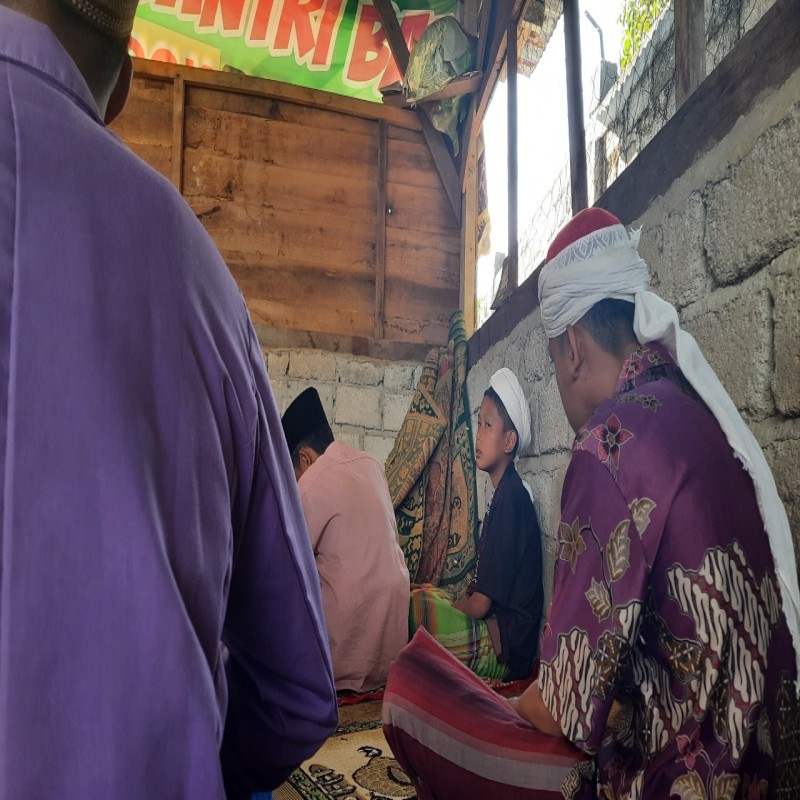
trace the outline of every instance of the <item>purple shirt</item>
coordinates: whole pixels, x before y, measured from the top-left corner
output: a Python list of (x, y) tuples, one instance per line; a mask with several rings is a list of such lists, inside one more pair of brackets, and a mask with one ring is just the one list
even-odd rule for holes
[[(220, 799), (225, 781), (233, 797), (275, 784), (322, 743), (337, 721), (335, 696), (315, 566), (282, 431), (259, 349), (240, 293), (211, 241), (180, 196), (102, 125), (89, 89), (70, 58), (47, 28), (0, 6), (0, 448), (2, 477), (0, 551), (0, 799), (50, 797)], [(224, 665), (222, 640), (231, 654)]]
[(774, 790), (775, 766), (793, 756), (784, 749), (797, 746), (797, 738), (787, 737), (786, 699), (794, 696), (794, 652), (783, 614), (771, 553), (751, 481), (725, 439), (718, 423), (685, 383), (682, 375), (659, 344), (642, 345), (624, 364), (615, 396), (603, 402), (576, 436), (564, 486), (553, 599), (542, 642), (540, 682), (544, 701), (570, 740), (596, 757), (602, 797), (762, 797)]

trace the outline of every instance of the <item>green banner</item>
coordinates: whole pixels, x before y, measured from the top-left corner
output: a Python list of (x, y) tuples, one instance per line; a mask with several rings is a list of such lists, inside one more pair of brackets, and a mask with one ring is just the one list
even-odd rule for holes
[[(130, 43), (131, 54), (141, 57), (199, 67), (242, 73), (373, 101), (381, 101), (380, 88), (399, 80), (400, 76), (393, 59), (375, 7), (360, 0), (141, 0)], [(394, 4), (405, 40), (411, 45), (434, 18), (455, 11), (455, 0), (403, 0)]]

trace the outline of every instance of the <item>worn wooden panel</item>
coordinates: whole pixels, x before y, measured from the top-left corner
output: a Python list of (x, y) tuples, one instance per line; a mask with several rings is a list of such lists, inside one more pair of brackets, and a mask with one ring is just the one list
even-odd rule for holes
[(407, 278), (421, 283), (443, 286), (457, 292), (460, 284), (458, 272), (452, 266), (460, 259), (460, 241), (458, 232), (444, 233), (430, 233), (387, 228), (387, 255), (386, 278), (389, 282), (397, 278)]
[(398, 128), (390, 127), (389, 132), (388, 155), (388, 172), (387, 176), (389, 185), (400, 183), (413, 186), (421, 186), (441, 191), (443, 199), (448, 202), (428, 148), (419, 132), (405, 130)]
[(445, 234), (386, 228), (385, 333), (386, 337), (421, 342), (443, 342), (447, 340), (449, 315), (459, 306), (459, 284), (460, 240), (458, 231)]
[(172, 161), (173, 83), (136, 76), (133, 81), (130, 96), (123, 114), (113, 123), (112, 128), (129, 146), (132, 150), (167, 178), (171, 177)]
[(265, 209), (277, 208), (314, 217), (319, 214), (331, 216), (346, 228), (352, 221), (375, 220), (375, 180), (320, 173), (311, 175), (305, 171), (269, 164), (259, 161), (231, 158), (206, 149), (186, 150), (184, 168), (184, 195), (188, 198), (200, 197), (230, 200), (248, 205), (261, 204)]
[(170, 181), (172, 172), (172, 150), (171, 143), (165, 145), (140, 143), (131, 141), (125, 142), (133, 152), (149, 164)]
[[(335, 220), (321, 218), (317, 224), (310, 224), (307, 217), (278, 209), (266, 209), (260, 206), (249, 206), (215, 198), (207, 199), (195, 196), (189, 199), (192, 208), (201, 220), (226, 259), (229, 253), (246, 253), (250, 263), (267, 267), (278, 264), (285, 268), (323, 270), (333, 278), (374, 277), (374, 228), (369, 220), (355, 221), (348, 227), (338, 225)], [(295, 297), (294, 303), (302, 310), (302, 298)], [(371, 300), (367, 313), (373, 313)]]
[(307, 106), (281, 99), (233, 93), (229, 91), (190, 85), (187, 89), (187, 104), (195, 107), (246, 115), (276, 121), (298, 124), (329, 132), (352, 133), (369, 136), (375, 125), (374, 121), (333, 111)]
[(125, 140), (140, 143), (171, 145), (172, 137), (173, 81), (154, 80), (139, 76), (135, 76), (133, 81), (129, 98), (124, 111), (111, 127)]
[[(282, 261), (271, 268), (263, 264), (253, 264), (249, 259), (249, 254), (230, 253), (227, 259), (229, 267), (244, 295), (253, 321), (274, 326), (333, 333), (349, 330), (353, 336), (370, 336), (373, 328), (372, 303), (374, 299), (374, 282), (370, 279), (349, 278), (345, 280), (326, 271), (306, 268), (301, 271), (290, 265), (286, 268)], [(302, 305), (302, 314), (298, 315), (298, 304)]]
[(416, 187), (398, 183), (390, 183), (387, 192), (387, 202), (393, 213), (387, 217), (387, 228), (402, 228), (407, 230), (452, 232), (457, 233), (448, 200), (440, 190), (423, 187)]
[[(134, 150), (168, 177), (176, 175), (171, 152), (174, 141), (181, 150), (181, 189), (189, 204), (216, 243), (243, 292), (256, 324), (347, 338), (350, 342), (380, 336), (383, 319), (383, 339), (422, 345), (446, 342), (449, 316), (459, 303), (460, 232), (418, 123), (406, 125), (396, 111), (320, 93), (295, 99), (292, 87), (248, 80), (243, 89), (227, 75), (213, 75), (177, 68), (175, 75), (162, 75), (155, 66), (142, 62), (140, 71), (156, 70), (135, 79), (129, 119), (123, 115), (117, 130)], [(182, 137), (176, 134), (174, 82), (184, 85)], [(385, 169), (382, 173), (378, 158), (381, 146), (385, 147)]]
[(185, 145), (187, 149), (204, 148), (235, 158), (249, 159), (291, 168), (315, 174), (320, 173), (374, 179), (377, 147), (375, 137), (355, 134), (343, 136), (325, 137), (312, 127), (210, 109), (203, 109), (189, 106), (186, 110)]

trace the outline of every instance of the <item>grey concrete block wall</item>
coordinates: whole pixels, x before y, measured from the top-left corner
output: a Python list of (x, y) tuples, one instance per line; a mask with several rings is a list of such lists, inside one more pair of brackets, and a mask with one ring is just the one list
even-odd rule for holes
[[(666, 194), (658, 198), (631, 228), (642, 227), (640, 252), (651, 268), (652, 288), (678, 308), (684, 327), (695, 335), (706, 356), (754, 432), (772, 468), (792, 528), (796, 553), (800, 551), (800, 192), (800, 75), (798, 71), (782, 88), (762, 96), (754, 109), (739, 120), (728, 136), (695, 160), (690, 170), (674, 182)], [(474, 413), (493, 370), (507, 365), (516, 371), (531, 405), (533, 442), (530, 452), (522, 454), (518, 471), (532, 486), (544, 538), (546, 599), (551, 596), (551, 576), (558, 549), (559, 495), (569, 456), (572, 434), (566, 422), (547, 353), (538, 310), (534, 310), (503, 342), (495, 343), (471, 371), (467, 381)], [(479, 486), (481, 517), (490, 488), (484, 478)]]
[(413, 396), (413, 391), (421, 375), (422, 365), (415, 362), (392, 362), (318, 350), (294, 348), (287, 349), (264, 350), (263, 354), (279, 413), (283, 413), (294, 398), (309, 386), (317, 388), (335, 437), (371, 454), (383, 463), (391, 450)]
[(779, 256), (773, 263), (772, 268), (774, 278), (773, 287), (774, 350), (775, 360), (772, 387), (776, 408), (781, 414), (791, 417), (800, 416), (800, 247), (796, 247)]
[(710, 272), (719, 284), (738, 282), (744, 276), (761, 268), (790, 246), (800, 240), (800, 161), (797, 144), (800, 140), (800, 102), (797, 102), (780, 123), (765, 132), (749, 153), (729, 167), (716, 181), (710, 182), (706, 190), (706, 208), (707, 212), (705, 244)]
[[(774, 369), (772, 361), (772, 306), (771, 297), (762, 275), (758, 274), (740, 284), (722, 288), (708, 295), (706, 301), (693, 303), (682, 315), (682, 326), (693, 334), (705, 356), (714, 369), (736, 405), (747, 420), (763, 419), (775, 412), (770, 385)], [(743, 364), (749, 367), (742, 369)]]

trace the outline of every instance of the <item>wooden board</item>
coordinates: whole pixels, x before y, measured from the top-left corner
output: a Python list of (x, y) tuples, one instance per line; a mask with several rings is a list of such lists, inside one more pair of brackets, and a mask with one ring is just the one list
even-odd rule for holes
[(408, 123), (405, 113), (321, 93), (297, 92), (283, 85), (138, 61), (130, 105), (115, 127), (131, 148), (179, 186), (188, 203), (215, 242), (243, 292), (254, 322), (275, 330), (313, 331), (336, 342), (393, 341), (410, 346), (438, 345), (447, 341), (449, 316), (459, 303), (460, 233), (418, 122)]

